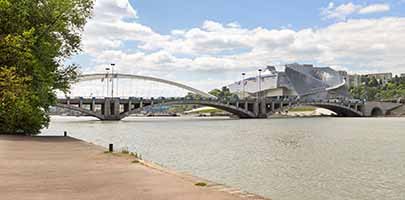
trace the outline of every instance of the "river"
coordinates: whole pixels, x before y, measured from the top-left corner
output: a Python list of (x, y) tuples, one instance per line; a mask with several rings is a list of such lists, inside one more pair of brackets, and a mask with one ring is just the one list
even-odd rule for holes
[(102, 121), (85, 117), (52, 117), (50, 127), (42, 131), (44, 135), (62, 135), (65, 130), (72, 136), (80, 139), (107, 147), (107, 143), (114, 143), (116, 148), (127, 148), (131, 151), (141, 153), (144, 159), (155, 162), (165, 167), (188, 173), (277, 200), (344, 200), (374, 199), (405, 200), (405, 118), (317, 118), (261, 119), (242, 120), (223, 118), (127, 118), (120, 122)]

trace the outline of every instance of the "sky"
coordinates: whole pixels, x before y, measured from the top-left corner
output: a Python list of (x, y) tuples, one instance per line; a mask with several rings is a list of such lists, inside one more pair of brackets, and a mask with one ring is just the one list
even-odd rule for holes
[(330, 66), (338, 70), (345, 70), (350, 73), (393, 72), (394, 74), (405, 73), (405, 0), (375, 1), (360, 0), (356, 1), (284, 0), (203, 0), (96, 0), (93, 16), (86, 25), (82, 37), (82, 52), (66, 62), (80, 65), (83, 73), (104, 72), (111, 62), (116, 64), (116, 72), (152, 76), (180, 82), (205, 91), (223, 86), (241, 79), (241, 73), (245, 72), (251, 76), (256, 75), (258, 69), (270, 65), (276, 65), (280, 71), (283, 65), (290, 63), (313, 64), (320, 67)]

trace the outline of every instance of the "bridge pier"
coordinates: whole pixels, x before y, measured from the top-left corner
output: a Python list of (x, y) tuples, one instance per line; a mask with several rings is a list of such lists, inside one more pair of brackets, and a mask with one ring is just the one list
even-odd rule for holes
[(91, 105), (90, 103), (90, 108), (92, 112), (96, 112), (96, 105), (95, 98), (92, 98)]
[(104, 115), (104, 120), (120, 120), (120, 99), (118, 98), (106, 98), (105, 97), (103, 106), (104, 104), (103, 112), (104, 110), (103, 117)]
[(253, 113), (258, 117), (260, 115), (259, 110), (259, 102), (255, 102), (253, 105)]
[(79, 103), (78, 107), (81, 108), (83, 107), (83, 98), (81, 98), (79, 99)]
[(268, 116), (265, 114), (267, 113), (266, 110), (267, 110), (266, 108), (267, 106), (265, 101), (263, 101), (265, 100), (261, 101), (260, 106), (259, 117), (264, 117)]
[(104, 104), (102, 111), (103, 109), (103, 115), (106, 116), (110, 116), (111, 114), (111, 103), (109, 98), (105, 98), (104, 102), (103, 106)]

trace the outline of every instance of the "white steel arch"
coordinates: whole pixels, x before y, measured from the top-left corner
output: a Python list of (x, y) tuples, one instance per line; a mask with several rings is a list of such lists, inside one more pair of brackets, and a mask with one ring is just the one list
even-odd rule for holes
[[(216, 98), (216, 97), (212, 95), (202, 91), (183, 84), (159, 78), (139, 75), (127, 74), (115, 73), (117, 74), (113, 74), (114, 78), (131, 79), (144, 80), (163, 83), (169, 85), (184, 89), (193, 93), (209, 98)], [(98, 80), (104, 78), (111, 78), (111, 74), (100, 73), (96, 73), (94, 74), (84, 74), (79, 76), (78, 81), (78, 82), (89, 81)]]

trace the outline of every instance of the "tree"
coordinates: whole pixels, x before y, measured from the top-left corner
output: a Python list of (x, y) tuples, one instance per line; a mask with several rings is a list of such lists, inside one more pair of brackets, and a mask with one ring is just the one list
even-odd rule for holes
[(23, 78), (16, 75), (16, 68), (4, 68), (0, 72), (0, 129), (4, 133), (29, 133), (33, 129), (37, 130), (41, 129), (43, 124), (47, 123), (49, 119), (42, 108), (34, 105), (39, 105), (39, 100), (33, 93), (29, 86), (32, 80), (28, 78)]
[[(13, 95), (9, 93), (2, 93), (2, 112), (0, 112), (0, 133), (11, 133), (10, 131), (26, 134), (34, 134), (39, 133), (40, 129), (48, 125), (49, 121), (47, 114), (48, 108), (55, 103), (56, 98), (55, 91), (60, 90), (66, 93), (69, 89), (69, 83), (78, 76), (77, 66), (73, 65), (67, 66), (63, 65), (64, 60), (80, 51), (80, 35), (87, 20), (90, 16), (93, 5), (93, 0), (9, 0), (0, 0), (0, 71), (2, 75), (0, 83), (6, 90), (12, 89), (18, 91), (20, 95)], [(27, 113), (34, 117), (26, 117)], [(22, 124), (21, 120), (27, 121)]]
[(208, 93), (214, 96), (219, 98), (221, 95), (221, 90), (219, 89), (214, 89), (212, 90)]
[(222, 100), (228, 100), (226, 101), (233, 100), (237, 100), (238, 98), (239, 97), (235, 94), (230, 92), (229, 88), (225, 86), (220, 89), (215, 89), (210, 91), (209, 94), (210, 94), (217, 97)]
[(366, 99), (366, 98), (371, 101), (375, 101), (387, 99), (394, 99), (402, 97), (405, 97), (405, 79), (397, 76), (396, 76), (386, 84), (384, 85), (378, 84), (374, 84), (374, 79), (370, 79), (370, 82), (367, 87), (367, 96), (366, 93), (366, 86), (364, 85), (357, 87), (350, 88), (350, 92), (353, 98), (360, 99)]

